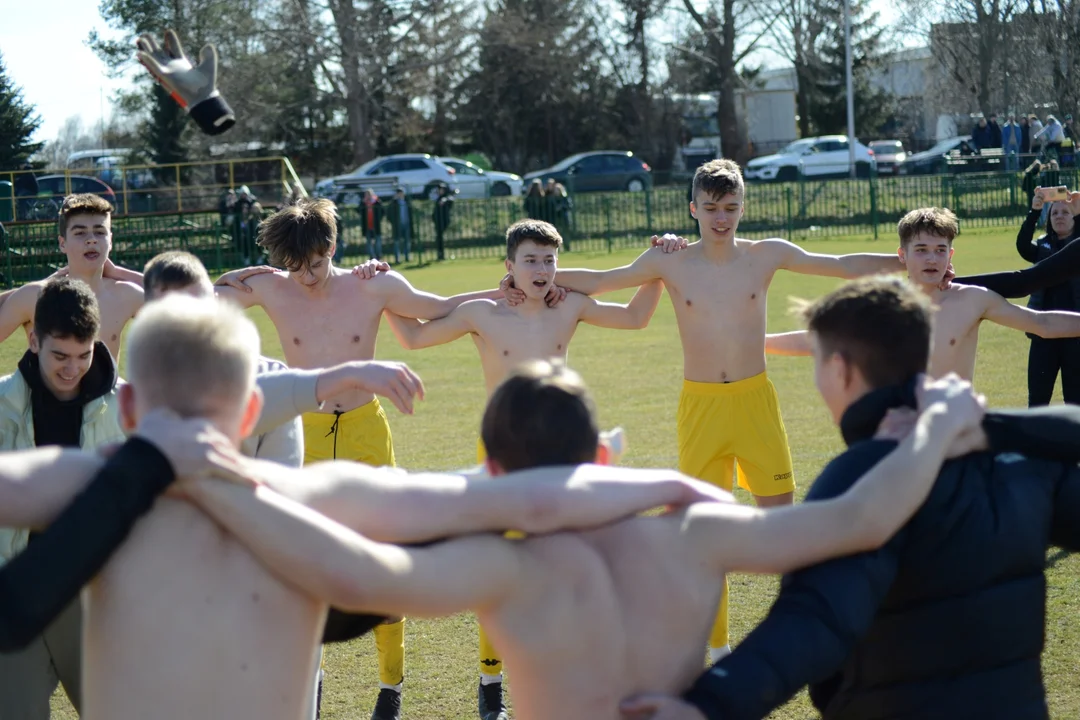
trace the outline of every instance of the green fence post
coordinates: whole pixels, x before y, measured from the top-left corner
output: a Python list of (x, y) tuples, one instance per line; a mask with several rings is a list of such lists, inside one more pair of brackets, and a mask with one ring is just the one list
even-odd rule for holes
[(653, 223), (652, 206), (652, 189), (651, 184), (645, 188), (645, 209), (646, 213), (647, 235), (651, 235), (655, 232)]
[(3, 248), (5, 256), (6, 278), (6, 286), (10, 289), (13, 285), (13, 279), (11, 257), (12, 254), (8, 245), (7, 238), (7, 234), (4, 226), (0, 223), (0, 244)]
[(792, 189), (789, 184), (785, 186), (786, 214), (786, 218), (787, 236), (790, 241), (794, 241), (794, 228), (792, 208), (793, 198)]
[(878, 216), (877, 193), (876, 173), (871, 171), (868, 178), (870, 197), (870, 211), (873, 236), (874, 240), (878, 240)]
[(806, 200), (806, 182), (801, 163), (798, 167), (798, 182), (800, 198), (799, 200), (800, 206), (799, 215), (800, 219), (805, 220), (806, 216), (807, 203)]
[(608, 251), (609, 253), (613, 252), (612, 218), (611, 205), (610, 197), (604, 195), (603, 202), (605, 212), (606, 226), (606, 239)]
[(1009, 174), (1009, 182), (1010, 204), (1013, 208), (1017, 203), (1017, 176), (1014, 172)]

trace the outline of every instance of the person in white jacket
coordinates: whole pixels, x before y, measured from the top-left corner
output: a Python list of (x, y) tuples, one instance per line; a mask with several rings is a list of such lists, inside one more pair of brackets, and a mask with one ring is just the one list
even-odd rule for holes
[[(106, 345), (99, 340), (101, 317), (97, 298), (87, 283), (70, 277), (54, 278), (43, 285), (34, 310), (30, 347), (13, 373), (0, 379), (0, 450), (8, 451), (50, 446), (92, 449), (123, 440), (116, 390), (118, 378), (115, 362)], [(38, 639), (19, 652), (0, 655), (0, 716), (30, 720), (44, 720), (50, 717), (50, 697), (60, 682), (77, 711), (81, 703), (80, 683), (81, 617), (79, 602), (72, 602)], [(1, 528), (0, 533), (0, 565), (22, 551), (34, 538), (22, 529)]]

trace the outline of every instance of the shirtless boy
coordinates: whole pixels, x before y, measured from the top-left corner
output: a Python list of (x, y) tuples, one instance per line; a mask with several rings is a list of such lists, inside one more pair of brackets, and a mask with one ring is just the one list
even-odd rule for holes
[[(285, 207), (261, 224), (259, 244), (266, 250), (273, 265), (286, 268), (288, 272), (259, 274), (246, 281), (250, 293), (228, 286), (232, 273), (218, 279), (217, 293), (246, 307), (261, 306), (275, 325), (288, 366), (296, 368), (330, 367), (351, 360), (374, 360), (378, 326), (384, 309), (409, 318), (433, 319), (443, 317), (460, 304), (472, 299), (502, 297), (498, 290), (465, 294), (445, 298), (417, 290), (397, 272), (383, 272), (361, 283), (347, 271), (332, 266), (337, 237), (336, 209), (331, 201), (306, 199)], [(305, 463), (342, 458), (377, 466), (396, 464), (387, 417), (374, 394), (357, 390), (336, 396), (322, 411), (303, 414)], [(404, 670), (404, 623), (400, 619), (376, 629), (381, 692), (374, 720), (392, 720), (398, 717)]]
[[(61, 206), (58, 223), (60, 250), (66, 255), (69, 275), (86, 283), (97, 297), (101, 318), (100, 339), (108, 348), (114, 359), (119, 357), (121, 332), (143, 303), (143, 289), (134, 283), (103, 278), (103, 272), (112, 244), (111, 219), (112, 207), (107, 201), (94, 194), (74, 194), (66, 197)], [(0, 341), (6, 339), (22, 325), (29, 338), (36, 301), (45, 281), (29, 283), (0, 297)]]
[[(562, 239), (557, 229), (549, 223), (536, 220), (522, 220), (511, 225), (506, 232), (506, 267), (515, 287), (523, 291), (525, 300), (511, 307), (506, 300), (473, 300), (460, 305), (444, 318), (423, 323), (387, 313), (389, 323), (402, 346), (412, 350), (448, 343), (470, 333), (479, 352), (489, 397), (514, 368), (527, 361), (557, 357), (565, 360), (570, 342), (580, 322), (613, 329), (640, 329), (645, 327), (653, 315), (663, 289), (659, 279), (642, 285), (628, 305), (600, 302), (580, 293), (569, 293), (561, 303), (549, 308), (545, 298), (553, 287)], [(479, 643), (481, 684), (478, 690), (478, 709), (481, 720), (506, 720), (502, 696), (502, 663), (481, 626), (479, 633)], [(483, 444), (478, 441), (478, 463), (486, 460)]]
[[(309, 715), (318, 650), (328, 605), (275, 580), (243, 549), (188, 503), (163, 497), (135, 529), (85, 593), (84, 718), (88, 720), (247, 718), (298, 720)], [(652, 507), (717, 497), (720, 492), (670, 471), (546, 468), (496, 482), (448, 476), (409, 476), (397, 471), (341, 462), (299, 469), (249, 460), (279, 487), (321, 512), (332, 511), (352, 527), (387, 542), (419, 542), (461, 533), (516, 527), (534, 533), (593, 526)], [(183, 416), (205, 417), (236, 446), (253, 425), (260, 405), (253, 385), (260, 340), (253, 324), (232, 304), (173, 295), (147, 306), (134, 321), (127, 342), (129, 384), (121, 392), (121, 414), (131, 426), (154, 408), (168, 408)]]
[[(730, 160), (714, 160), (702, 166), (695, 172), (690, 210), (698, 222), (701, 239), (680, 252), (665, 254), (662, 248), (652, 247), (629, 265), (605, 271), (560, 269), (555, 280), (559, 286), (590, 295), (636, 286), (658, 279), (663, 281), (674, 307), (684, 354), (684, 382), (677, 418), (680, 471), (731, 490), (736, 469), (739, 485), (751, 492), (759, 506), (786, 505), (793, 501), (794, 481), (790, 452), (775, 390), (765, 374), (766, 301), (770, 283), (776, 270), (848, 278), (874, 273), (900, 271), (902, 267), (895, 256), (877, 254), (825, 255), (806, 252), (801, 247), (778, 238), (755, 242), (735, 237), (744, 209), (744, 186), (739, 167)], [(727, 596), (725, 592), (710, 643), (710, 653), (714, 661), (728, 652)]]
[[(936, 308), (933, 324), (932, 346), (928, 371), (932, 378), (954, 373), (969, 381), (974, 376), (980, 324), (985, 320), (1046, 338), (1080, 337), (1080, 313), (1061, 311), (1039, 311), (1013, 304), (994, 292), (983, 287), (953, 284), (946, 289), (940, 288), (954, 252), (953, 241), (960, 231), (957, 218), (949, 209), (923, 208), (908, 212), (898, 224), (900, 246), (897, 254), (905, 266), (909, 280), (930, 298)], [(811, 348), (805, 332), (769, 335), (767, 349), (771, 354), (811, 355)]]
[[(518, 720), (592, 720), (618, 717), (619, 699), (636, 688), (666, 688), (680, 692), (701, 670), (700, 648), (709, 630), (727, 571), (783, 572), (817, 560), (881, 545), (923, 503), (952, 440), (981, 420), (981, 408), (970, 395), (955, 395), (932, 405), (919, 420), (920, 428), (845, 495), (830, 501), (769, 510), (753, 509), (727, 501), (700, 503), (663, 516), (637, 517), (594, 530), (558, 533), (513, 542), (492, 534), (462, 537), (421, 549), (378, 544), (264, 488), (257, 490), (196, 481), (191, 493), (196, 502), (283, 579), (342, 606), (373, 611), (402, 610), (411, 615), (444, 615), (474, 608), (515, 671), (514, 704)], [(490, 474), (552, 462), (574, 464), (603, 458), (592, 404), (578, 376), (556, 364), (535, 361), (510, 377), (492, 396), (482, 423)]]

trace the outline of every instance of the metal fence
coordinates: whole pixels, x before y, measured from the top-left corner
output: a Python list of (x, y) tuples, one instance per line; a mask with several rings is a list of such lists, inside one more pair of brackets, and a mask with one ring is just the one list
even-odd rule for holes
[[(952, 208), (964, 227), (1018, 225), (1031, 205), (1019, 173), (910, 176), (748, 185), (740, 236), (755, 238), (778, 236), (797, 241), (815, 237), (892, 233), (899, 218), (910, 209), (932, 205)], [(688, 210), (689, 187), (658, 187), (638, 193), (578, 193), (565, 206), (544, 205), (532, 211), (560, 228), (568, 251), (608, 251), (625, 247), (643, 247), (645, 237), (670, 231), (694, 238), (698, 229)], [(152, 214), (113, 218), (114, 261), (138, 269), (146, 260), (165, 249), (183, 249), (196, 253), (213, 272), (261, 261), (256, 221), (241, 222), (236, 216), (207, 212)], [(411, 201), (411, 264), (441, 259), (461, 258), (502, 256), (506, 226), (527, 215), (522, 198), (504, 197), (454, 201), (447, 226), (439, 233), (433, 201)], [(58, 248), (56, 222), (15, 222), (0, 232), (4, 253), (3, 280), (8, 286), (45, 276), (65, 262)], [(339, 208), (343, 264), (368, 258), (368, 245), (362, 225), (363, 216), (356, 206)], [(380, 233), (382, 259), (395, 260), (394, 234), (389, 221), (390, 205)], [(1077, 186), (1077, 169), (1069, 168), (1041, 178), (1039, 184)], [(403, 243), (397, 259), (405, 260)]]

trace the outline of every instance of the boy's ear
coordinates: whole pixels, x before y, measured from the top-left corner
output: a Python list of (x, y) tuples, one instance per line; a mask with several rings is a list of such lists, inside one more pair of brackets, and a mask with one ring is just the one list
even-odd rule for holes
[(507, 273), (512, 273), (513, 269), (513, 264), (511, 260), (506, 258), (505, 262), (505, 266)]
[(690, 205), (690, 212), (692, 216), (696, 219), (696, 207), (695, 203), (691, 200), (689, 207)]
[(500, 464), (496, 461), (489, 457), (485, 457), (484, 465), (489, 476), (493, 477), (506, 474)]
[(897, 251), (897, 255), (901, 262), (906, 265), (906, 255), (903, 245), (899, 245)]
[(117, 394), (119, 417), (121, 427), (125, 433), (132, 433), (137, 426), (135, 410), (135, 392), (133, 386), (129, 383), (122, 383), (117, 385)]
[(29, 343), (29, 349), (35, 354), (39, 353), (41, 348), (39, 339), (35, 331), (31, 329), (30, 331), (28, 345)]
[(604, 441), (600, 441), (597, 446), (596, 458), (594, 462), (598, 465), (602, 465), (606, 466), (611, 464), (612, 454), (612, 450)]
[(254, 387), (245, 407), (240, 429), (240, 437), (245, 439), (249, 437), (256, 425), (262, 410), (263, 404), (263, 397), (260, 387)]

